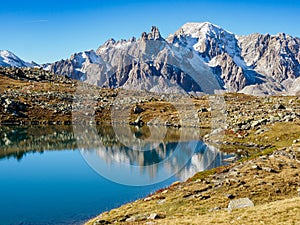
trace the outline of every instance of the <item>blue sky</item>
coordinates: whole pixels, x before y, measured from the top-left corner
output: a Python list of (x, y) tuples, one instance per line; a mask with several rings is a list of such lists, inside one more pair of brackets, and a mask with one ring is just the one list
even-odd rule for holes
[(36, 1), (32, 0), (24, 1), (6, 1), (0, 0), (0, 18), (1, 22), (0, 35), (0, 49), (8, 49), (26, 61), (35, 61), (39, 63), (51, 62), (62, 59), (69, 58), (72, 53), (85, 50), (95, 49), (111, 37), (117, 39), (127, 39), (133, 36), (139, 37), (143, 31), (149, 31), (152, 25), (158, 26), (164, 38), (174, 32), (187, 22), (201, 22), (208, 21), (218, 25), (236, 34), (263, 33), (275, 34), (279, 32), (283, 32), (300, 37), (300, 1), (294, 0), (254, 0), (250, 1), (242, 0), (197, 0), (174, 1), (158, 0), (132, 0), (122, 1), (118, 0), (112, 1), (91, 0), (87, 1), (52, 0)]

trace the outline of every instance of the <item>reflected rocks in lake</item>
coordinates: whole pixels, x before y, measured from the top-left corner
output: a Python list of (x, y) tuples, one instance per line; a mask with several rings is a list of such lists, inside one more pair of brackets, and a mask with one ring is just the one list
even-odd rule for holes
[(41, 127), (37, 126), (27, 127), (12, 127), (0, 126), (1, 135), (0, 148), (0, 158), (9, 157), (14, 157), (19, 160), (28, 152), (39, 152), (55, 150), (81, 150), (82, 155), (89, 165), (97, 172), (101, 175), (115, 182), (130, 185), (146, 185), (160, 182), (174, 176), (180, 180), (184, 180), (191, 176), (197, 172), (212, 168), (223, 164), (223, 160), (227, 155), (218, 151), (217, 147), (207, 145), (201, 141), (201, 138), (206, 132), (195, 128), (168, 128), (164, 126), (146, 126), (141, 128), (129, 126), (113, 125), (115, 126), (49, 126)]
[(54, 150), (77, 149), (77, 143), (71, 126), (0, 126), (0, 158), (9, 157), (14, 157), (19, 160), (28, 152), (42, 152), (46, 150)]

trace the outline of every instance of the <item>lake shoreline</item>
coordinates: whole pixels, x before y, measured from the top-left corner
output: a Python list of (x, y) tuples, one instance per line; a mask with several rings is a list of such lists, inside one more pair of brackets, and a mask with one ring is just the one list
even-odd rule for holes
[[(272, 215), (276, 220), (282, 222), (287, 220), (289, 224), (299, 221), (300, 185), (300, 145), (297, 139), (293, 140), (294, 137), (289, 142), (290, 144), (283, 148), (281, 143), (255, 153), (254, 152), (247, 156), (229, 165), (198, 173), (184, 182), (176, 182), (167, 188), (159, 190), (152, 194), (142, 199), (124, 205), (118, 208), (103, 213), (87, 222), (85, 225), (110, 224), (188, 224), (192, 222), (196, 224), (200, 223), (211, 224), (225, 224), (232, 223), (236, 217), (241, 218), (237, 221), (254, 224), (258, 224), (262, 221), (268, 224), (272, 223), (273, 219), (268, 215)], [(232, 212), (228, 213), (228, 206), (230, 201), (248, 197), (253, 202), (254, 207), (233, 210)], [(281, 125), (283, 128), (289, 130), (290, 124)], [(298, 134), (300, 139), (300, 128), (293, 134)], [(267, 213), (262, 211), (261, 208), (268, 208)], [(283, 204), (283, 208), (278, 208), (279, 204)], [(292, 207), (294, 207), (294, 213), (290, 212)], [(247, 141), (254, 141), (250, 137)], [(285, 215), (289, 215), (288, 220)]]

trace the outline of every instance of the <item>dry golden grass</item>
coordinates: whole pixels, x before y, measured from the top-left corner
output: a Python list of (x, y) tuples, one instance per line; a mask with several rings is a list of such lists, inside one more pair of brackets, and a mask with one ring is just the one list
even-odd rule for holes
[(231, 212), (225, 211), (216, 211), (202, 215), (201, 214), (193, 216), (188, 215), (181, 218), (180, 219), (176, 218), (167, 218), (162, 220), (158, 220), (156, 224), (175, 225), (187, 224), (216, 225), (227, 225), (231, 224), (242, 225), (263, 225), (261, 224), (270, 225), (295, 225), (300, 224), (300, 197), (282, 200), (281, 200), (256, 206), (253, 207), (235, 210)]

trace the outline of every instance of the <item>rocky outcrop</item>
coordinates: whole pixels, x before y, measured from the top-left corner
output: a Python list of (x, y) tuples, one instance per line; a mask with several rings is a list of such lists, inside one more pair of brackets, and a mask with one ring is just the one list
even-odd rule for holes
[(282, 82), (288, 79), (294, 79), (300, 76), (300, 53), (299, 49), (300, 45), (300, 38), (294, 38), (289, 35), (283, 33), (279, 33), (279, 34), (272, 36), (268, 34), (264, 35), (258, 34), (253, 34), (246, 36), (238, 36), (239, 44), (242, 50), (241, 55), (248, 67), (255, 69), (256, 71), (272, 78), (278, 82)]
[(161, 34), (160, 33), (157, 27), (156, 26), (152, 26), (151, 31), (151, 32), (147, 34), (146, 32), (143, 32), (141, 38), (143, 40), (162, 40)]

